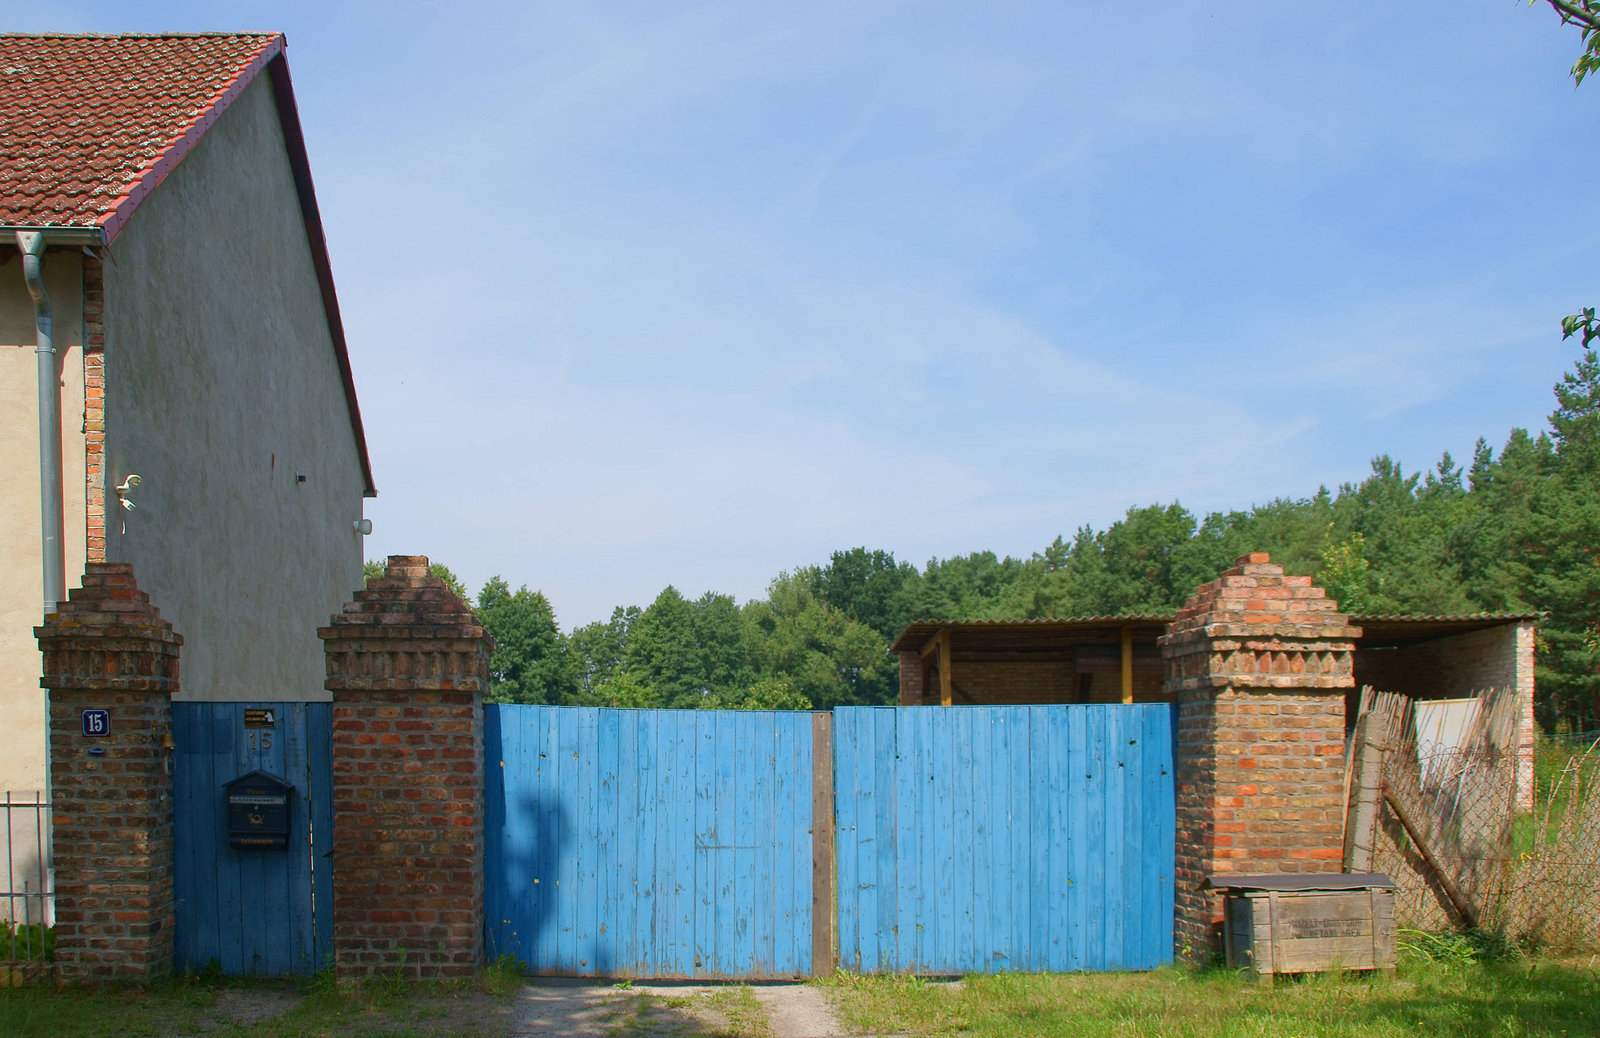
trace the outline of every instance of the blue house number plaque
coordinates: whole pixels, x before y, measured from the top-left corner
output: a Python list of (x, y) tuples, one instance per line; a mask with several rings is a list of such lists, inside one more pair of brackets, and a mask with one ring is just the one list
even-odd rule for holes
[(83, 735), (93, 737), (110, 735), (109, 711), (105, 709), (84, 709), (82, 713), (82, 729)]

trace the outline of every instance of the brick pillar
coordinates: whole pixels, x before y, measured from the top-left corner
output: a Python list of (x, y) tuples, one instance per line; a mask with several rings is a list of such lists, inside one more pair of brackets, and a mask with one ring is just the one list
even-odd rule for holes
[[(48, 689), (56, 911), (56, 965), (61, 979), (148, 981), (171, 973), (173, 962), (174, 896), (173, 788), (170, 761), (171, 696), (178, 691), (180, 638), (137, 587), (130, 563), (88, 563), (83, 582), (35, 632), (43, 657), (42, 686)], [(85, 736), (85, 710), (104, 710), (105, 735)]]
[(1352, 652), (1360, 632), (1309, 577), (1286, 576), (1265, 552), (1242, 556), (1232, 568), (1191, 597), (1159, 641), (1166, 666), (1165, 690), (1179, 702), (1177, 780), (1176, 952), (1180, 959), (1203, 962), (1220, 951), (1220, 901), (1200, 886), (1213, 873), (1340, 872), (1344, 750), (1344, 692), (1353, 685)]
[(372, 580), (319, 634), (325, 643), (328, 690), (332, 692), (334, 941), (336, 972), (342, 978), (399, 970), (414, 978), (469, 976), (481, 965), (483, 949), (483, 742), (481, 697), (487, 686), (492, 641), (469, 608), (430, 573), (426, 557), (390, 555), (384, 577)]
[(929, 701), (924, 693), (924, 677), (922, 660), (919, 652), (913, 650), (899, 652), (900, 667), (899, 672), (899, 704), (904, 706), (915, 705), (923, 705)]

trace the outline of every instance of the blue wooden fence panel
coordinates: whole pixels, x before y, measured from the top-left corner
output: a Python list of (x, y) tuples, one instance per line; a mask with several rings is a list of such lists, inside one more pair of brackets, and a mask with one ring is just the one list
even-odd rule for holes
[(493, 704), (485, 708), (486, 768), (486, 917), (489, 955), (514, 954), (538, 974), (705, 979), (794, 977), (811, 973), (811, 714), (803, 712), (627, 710)]
[[(176, 966), (180, 970), (202, 970), (214, 959), (229, 976), (310, 975), (327, 965), (332, 953), (331, 790), (331, 716), (329, 703), (175, 702), (173, 708), (175, 827)], [(228, 844), (224, 784), (257, 769), (274, 774), (295, 786), (287, 849), (232, 849)], [(246, 709), (271, 709), (274, 721), (272, 728), (245, 728)]]
[(834, 720), (839, 962), (847, 969), (942, 974), (977, 972), (1151, 969), (1172, 960), (1175, 798), (1173, 708), (1163, 704), (1005, 707), (837, 708)]

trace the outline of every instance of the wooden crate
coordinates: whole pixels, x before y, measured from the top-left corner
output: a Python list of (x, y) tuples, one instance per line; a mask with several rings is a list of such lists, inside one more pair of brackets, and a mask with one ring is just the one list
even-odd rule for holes
[(1266, 982), (1279, 973), (1318, 972), (1335, 969), (1364, 970), (1394, 968), (1396, 956), (1392, 882), (1380, 874), (1336, 875), (1270, 875), (1214, 877), (1210, 885), (1224, 893), (1224, 942), (1229, 968), (1251, 968)]

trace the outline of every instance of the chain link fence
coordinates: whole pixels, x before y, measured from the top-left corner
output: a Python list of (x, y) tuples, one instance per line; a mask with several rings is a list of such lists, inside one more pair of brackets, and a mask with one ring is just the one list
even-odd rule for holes
[[(1367, 848), (1347, 855), (1347, 868), (1385, 872), (1397, 884), (1395, 916), (1398, 926), (1426, 930), (1475, 928), (1556, 953), (1600, 951), (1600, 735), (1547, 737), (1537, 740), (1532, 761), (1516, 756), (1514, 702), (1492, 691), (1481, 694), (1469, 721), (1450, 743), (1418, 739), (1415, 704), (1402, 696), (1365, 691), (1355, 753), (1370, 745), (1381, 754), (1381, 766), (1362, 771), (1357, 760), (1347, 825), (1373, 825), (1372, 833), (1346, 842)], [(1533, 767), (1534, 810), (1517, 810), (1519, 772)], [(1380, 776), (1377, 790), (1367, 788), (1374, 773)]]

